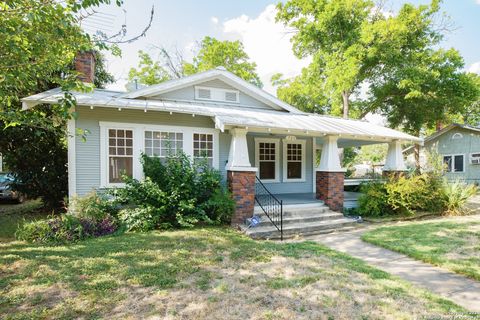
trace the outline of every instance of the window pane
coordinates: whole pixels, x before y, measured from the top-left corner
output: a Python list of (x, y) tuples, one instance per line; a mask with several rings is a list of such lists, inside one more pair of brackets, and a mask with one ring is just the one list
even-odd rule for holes
[(454, 157), (455, 161), (454, 166), (454, 171), (457, 172), (463, 172), (464, 170), (464, 159), (463, 155), (458, 155)]
[(446, 166), (446, 168), (447, 172), (451, 172), (452, 168), (452, 157), (450, 156), (444, 156), (443, 161), (444, 159), (444, 163)]
[(109, 162), (109, 183), (121, 183), (122, 181), (121, 177), (124, 174), (132, 178), (133, 166), (133, 159), (130, 157), (110, 157)]
[(259, 174), (260, 178), (261, 179), (275, 180), (275, 162), (260, 162)]
[(290, 179), (301, 179), (302, 177), (302, 171), (301, 162), (288, 162), (287, 169), (287, 178)]

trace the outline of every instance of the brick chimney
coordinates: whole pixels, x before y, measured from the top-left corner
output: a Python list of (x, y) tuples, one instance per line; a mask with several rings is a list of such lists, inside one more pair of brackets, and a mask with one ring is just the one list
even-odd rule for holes
[(436, 131), (439, 131), (443, 129), (443, 123), (441, 121), (437, 121), (436, 124)]
[(95, 60), (95, 56), (94, 51), (90, 50), (88, 51), (84, 51), (78, 52), (75, 58), (75, 70), (79, 73), (78, 78), (80, 81), (88, 83), (93, 83), (94, 81)]

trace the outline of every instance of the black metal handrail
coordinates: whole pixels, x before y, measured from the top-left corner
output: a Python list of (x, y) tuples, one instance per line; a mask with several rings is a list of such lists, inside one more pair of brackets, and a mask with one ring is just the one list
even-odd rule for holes
[(255, 192), (255, 199), (258, 204), (265, 214), (280, 233), (281, 241), (283, 241), (283, 205), (282, 200), (277, 199), (265, 186), (258, 177), (256, 177)]

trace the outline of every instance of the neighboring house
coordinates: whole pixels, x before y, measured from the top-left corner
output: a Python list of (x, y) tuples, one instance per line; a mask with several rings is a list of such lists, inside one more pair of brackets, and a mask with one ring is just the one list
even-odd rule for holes
[[(142, 153), (152, 156), (165, 157), (169, 146), (175, 150), (181, 150), (194, 159), (205, 155), (212, 166), (220, 170), (233, 195), (237, 205), (232, 223), (240, 223), (252, 215), (255, 203), (255, 187), (261, 181), (270, 192), (277, 195), (308, 194), (315, 195), (335, 210), (342, 210), (344, 173), (339, 161), (338, 148), (378, 143), (388, 143), (390, 147), (386, 163), (386, 170), (396, 171), (405, 169), (401, 152), (401, 143), (408, 142), (422, 143), (421, 139), (401, 132), (366, 122), (305, 113), (221, 68), (208, 71), (129, 92), (121, 92), (97, 89), (87, 93), (73, 93), (77, 101), (76, 118), (69, 121), (70, 138), (68, 142), (69, 176), (69, 195), (84, 195), (94, 189), (122, 186), (121, 171), (137, 179), (143, 178), (140, 157)], [(62, 96), (61, 89), (54, 89), (22, 99), (26, 109), (42, 103), (55, 104)], [(93, 72), (93, 62), (87, 53), (76, 64), (83, 73)], [(74, 133), (76, 128), (87, 129), (89, 133), (84, 141)], [(318, 149), (322, 149), (320, 164), (316, 166), (315, 155)], [(91, 75), (87, 75), (85, 79), (91, 79)]]
[[(457, 124), (452, 124), (424, 139), (424, 146), (421, 151), (420, 156), (421, 165), (424, 165), (427, 161), (426, 151), (435, 151), (442, 159), (445, 164), (445, 176), (450, 180), (461, 180), (470, 183), (480, 183), (480, 127), (475, 127), (467, 125)], [(407, 156), (407, 164), (414, 165), (413, 147), (409, 147), (403, 151)]]

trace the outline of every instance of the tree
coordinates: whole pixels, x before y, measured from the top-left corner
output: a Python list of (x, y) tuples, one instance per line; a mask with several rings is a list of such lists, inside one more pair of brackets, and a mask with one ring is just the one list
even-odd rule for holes
[(208, 70), (221, 66), (225, 67), (229, 71), (241, 78), (261, 88), (263, 85), (256, 71), (256, 63), (249, 61), (249, 57), (244, 50), (243, 44), (239, 41), (221, 41), (207, 36), (201, 41), (199, 50), (192, 63), (185, 62), (184, 67), (184, 71), (186, 75), (189, 75)]
[[(292, 39), (294, 54), (301, 59), (312, 55), (313, 61), (305, 78), (305, 74), (292, 81), (293, 85), (297, 86), (303, 82), (309, 85), (307, 91), (320, 90), (334, 106), (342, 105), (341, 112), (346, 119), (348, 117), (349, 111), (350, 98), (369, 75), (373, 66), (367, 54), (368, 46), (364, 38), (364, 29), (369, 25), (386, 18), (375, 10), (373, 1), (363, 0), (290, 0), (284, 4), (280, 2), (277, 6), (278, 11), (277, 20), (297, 31)], [(313, 84), (308, 75), (312, 73), (317, 73), (321, 75)], [(323, 94), (315, 94), (320, 97)]]
[(159, 58), (155, 61), (145, 52), (139, 51), (140, 62), (137, 68), (131, 68), (129, 74), (129, 81), (132, 82), (136, 80), (140, 83), (146, 85), (150, 85), (212, 69), (222, 66), (239, 77), (255, 85), (261, 87), (262, 83), (256, 71), (256, 64), (250, 61), (248, 56), (245, 52), (241, 41), (220, 41), (211, 37), (205, 37), (201, 42), (197, 53), (192, 62), (188, 62), (184, 60), (183, 55), (178, 49), (173, 53), (168, 52), (165, 48), (159, 46), (160, 52)]
[[(76, 73), (73, 68), (73, 60), (78, 51), (107, 48), (103, 43), (93, 43), (88, 35), (84, 33), (78, 25), (79, 10), (111, 2), (107, 0), (60, 1), (52, 0), (11, 0), (0, 3), (0, 81), (0, 148), (10, 169), (17, 175), (21, 184), (17, 188), (33, 197), (41, 196), (46, 207), (58, 207), (66, 194), (66, 121), (72, 116), (71, 108), (76, 103), (68, 91), (73, 89), (84, 90), (89, 89), (76, 79)], [(21, 111), (20, 98), (59, 86), (65, 90), (65, 97), (58, 105), (45, 107), (40, 106), (28, 111)], [(102, 56), (97, 56), (100, 60), (95, 72), (99, 75), (97, 85), (101, 86), (106, 82), (113, 80), (112, 76), (105, 72)]]
[(140, 60), (138, 64), (138, 68), (131, 68), (129, 72), (128, 77), (129, 81), (137, 81), (142, 84), (147, 85), (152, 85), (160, 83), (171, 79), (172, 77), (162, 65), (160, 61), (155, 61), (151, 58), (149, 54), (141, 50), (138, 53)]

